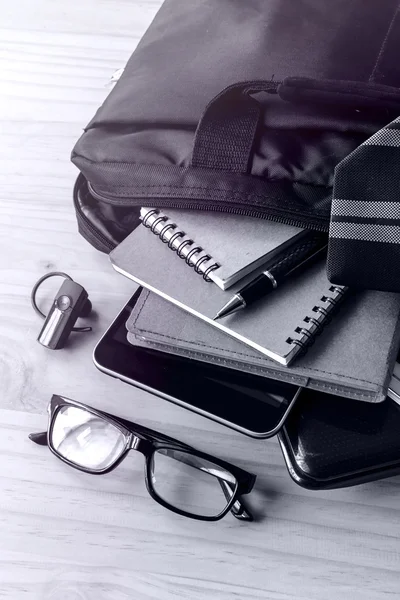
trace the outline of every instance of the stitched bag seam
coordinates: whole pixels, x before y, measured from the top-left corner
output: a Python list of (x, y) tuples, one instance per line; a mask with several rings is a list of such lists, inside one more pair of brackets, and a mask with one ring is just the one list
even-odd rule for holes
[(385, 36), (382, 43), (376, 60), (373, 68), (369, 77), (369, 81), (374, 81), (373, 77), (377, 69), (380, 62), (383, 57), (387, 41), (388, 41), (394, 23), (400, 11), (400, 6), (398, 5), (393, 16), (391, 20)]
[[(116, 165), (121, 166), (133, 166), (162, 168), (177, 167), (176, 165), (132, 162), (106, 161), (98, 161), (92, 160), (76, 152), (71, 159), (77, 158), (97, 166), (105, 166), (109, 165), (112, 166)], [(310, 183), (305, 183), (298, 181), (285, 180), (274, 178), (269, 178), (265, 179), (261, 178), (261, 181), (265, 183), (271, 182), (278, 183), (283, 183), (287, 185), (300, 185), (307, 186), (311, 188), (323, 188), (329, 190), (333, 187), (322, 184)], [(134, 189), (143, 189), (156, 187), (167, 188), (187, 189), (210, 190), (221, 191), (229, 193), (231, 191), (213, 187), (196, 187), (188, 186), (151, 185), (147, 186), (141, 186)], [(248, 178), (259, 179), (260, 176), (252, 175), (238, 174)], [(132, 185), (118, 185), (117, 188), (126, 188), (133, 187)], [(260, 194), (253, 194), (263, 199), (265, 197)], [(188, 167), (188, 170), (200, 170), (200, 169)], [(218, 174), (218, 170), (209, 170)], [(240, 195), (240, 192), (235, 192), (231, 192)]]

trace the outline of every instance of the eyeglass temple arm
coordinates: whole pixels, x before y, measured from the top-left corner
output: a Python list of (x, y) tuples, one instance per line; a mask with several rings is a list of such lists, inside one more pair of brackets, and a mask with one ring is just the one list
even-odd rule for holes
[(30, 440), (37, 444), (42, 446), (46, 446), (48, 445), (47, 438), (47, 432), (42, 432), (38, 433), (32, 433), (28, 436)]
[[(239, 497), (235, 501), (230, 510), (234, 517), (240, 520), (252, 521), (254, 520), (253, 516), (250, 512), (246, 507), (241, 497)], [(230, 483), (225, 480), (218, 478), (218, 481), (221, 487), (227, 501), (230, 501), (234, 492), (232, 488)]]

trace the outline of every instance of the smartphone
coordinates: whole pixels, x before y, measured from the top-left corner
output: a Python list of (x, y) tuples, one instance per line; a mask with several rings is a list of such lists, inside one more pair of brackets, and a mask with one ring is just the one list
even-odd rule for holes
[(126, 322), (143, 288), (139, 288), (122, 310), (95, 347), (93, 357), (95, 366), (106, 374), (138, 387), (252, 437), (259, 438), (267, 438), (276, 434), (283, 424), (293, 406), (301, 388), (295, 385), (232, 369), (133, 345), (127, 341)]
[(389, 397), (383, 402), (375, 404), (352, 400), (305, 389), (302, 393), (279, 433), (278, 438), (290, 476), (299, 485), (305, 488), (319, 490), (346, 487), (400, 474), (400, 406)]

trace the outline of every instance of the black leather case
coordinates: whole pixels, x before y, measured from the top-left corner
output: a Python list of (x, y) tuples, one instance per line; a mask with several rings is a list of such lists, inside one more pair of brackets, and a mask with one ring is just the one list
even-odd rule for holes
[(389, 398), (381, 404), (358, 403), (310, 390), (303, 390), (280, 432), (278, 437), (290, 476), (300, 486), (315, 490), (345, 487), (400, 474), (400, 407)]

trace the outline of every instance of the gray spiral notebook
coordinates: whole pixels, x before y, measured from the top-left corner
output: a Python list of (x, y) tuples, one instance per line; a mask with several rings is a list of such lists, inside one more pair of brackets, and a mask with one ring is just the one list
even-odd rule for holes
[(305, 387), (368, 402), (378, 402), (385, 399), (399, 344), (399, 333), (400, 295), (377, 292), (362, 292), (350, 298), (343, 305), (327, 335), (320, 336), (304, 356), (300, 357), (293, 366), (282, 367), (248, 347), (187, 313), (148, 290), (143, 290), (126, 324), (128, 341), (134, 345), (151, 348), (197, 360), (289, 382)]
[[(289, 364), (327, 323), (337, 304), (344, 296), (344, 289), (329, 283), (326, 276), (324, 260), (319, 262), (300, 274), (294, 276), (265, 299), (246, 309), (218, 321), (212, 320), (216, 313), (236, 290), (257, 274), (257, 270), (233, 286), (227, 291), (223, 291), (212, 282), (205, 282), (203, 276), (190, 267), (159, 238), (161, 230), (157, 231), (157, 235), (143, 225), (139, 225), (110, 255), (111, 262), (117, 271), (222, 331), (232, 336), (273, 360), (285, 366)], [(237, 242), (237, 252), (243, 252), (246, 244), (246, 239)], [(162, 228), (162, 222), (157, 225)]]
[(153, 231), (166, 242), (169, 242), (169, 248), (178, 252), (185, 258), (189, 255), (190, 264), (197, 269), (199, 273), (208, 277), (224, 291), (244, 277), (273, 258), (295, 240), (304, 236), (308, 231), (297, 227), (270, 221), (257, 219), (240, 215), (202, 211), (168, 209), (168, 216), (157, 210), (143, 207), (141, 211), (141, 217), (144, 222), (153, 227)]

